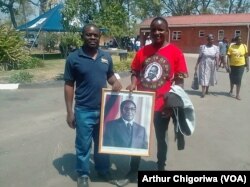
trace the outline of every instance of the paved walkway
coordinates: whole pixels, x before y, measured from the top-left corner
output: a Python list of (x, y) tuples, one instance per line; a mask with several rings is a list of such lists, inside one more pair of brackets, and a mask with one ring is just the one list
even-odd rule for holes
[[(56, 85), (28, 87), (16, 90), (0, 90), (0, 99), (1, 103), (0, 112), (0, 187), (76, 187), (76, 176), (74, 172), (75, 155), (74, 150), (74, 138), (75, 132), (66, 125), (65, 118), (65, 108), (63, 94), (63, 84), (54, 84)], [(241, 93), (242, 102), (228, 96), (229, 86), (228, 74), (221, 68), (218, 73), (219, 84), (210, 88), (211, 94), (202, 99), (200, 97), (200, 91), (194, 91), (190, 89), (196, 57), (186, 55), (187, 60), (190, 73), (190, 78), (186, 79), (185, 88), (194, 104), (197, 118), (197, 125), (194, 133), (191, 137), (187, 137), (185, 150), (178, 152), (173, 133), (173, 126), (170, 124), (169, 135), (169, 149), (167, 170), (250, 170), (250, 138), (249, 134), (250, 130), (249, 122), (250, 100), (250, 76), (248, 72), (244, 74)], [(112, 173), (119, 178), (127, 172), (129, 158), (125, 156), (112, 156)], [(139, 168), (143, 170), (151, 170), (156, 168), (156, 161), (155, 138), (152, 144), (152, 155), (149, 157), (144, 157)], [(99, 180), (93, 168), (93, 160), (91, 160), (91, 170), (92, 172), (90, 185), (94, 187), (109, 186), (113, 186)], [(129, 77), (123, 74), (122, 81), (124, 89), (129, 82)], [(136, 184), (129, 184), (128, 187), (138, 186)]]

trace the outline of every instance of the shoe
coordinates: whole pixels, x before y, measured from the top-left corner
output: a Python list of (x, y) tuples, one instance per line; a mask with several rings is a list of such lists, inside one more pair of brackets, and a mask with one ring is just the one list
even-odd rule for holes
[(232, 92), (229, 92), (229, 96), (231, 97), (235, 97)]
[(134, 171), (129, 171), (127, 175), (126, 175), (124, 179), (117, 180), (117, 184), (115, 184), (119, 187), (122, 187), (127, 185), (131, 182), (136, 182), (138, 181), (137, 170), (136, 172)]
[(85, 176), (78, 177), (77, 180), (77, 187), (89, 187), (88, 180), (88, 176), (84, 175)]
[(119, 187), (122, 187), (128, 185), (130, 182), (131, 181), (127, 178), (123, 179), (117, 180), (117, 184), (115, 184)]
[(110, 172), (104, 172), (106, 173), (98, 172), (98, 176), (103, 180), (111, 184), (116, 185), (117, 185), (117, 180), (114, 180)]

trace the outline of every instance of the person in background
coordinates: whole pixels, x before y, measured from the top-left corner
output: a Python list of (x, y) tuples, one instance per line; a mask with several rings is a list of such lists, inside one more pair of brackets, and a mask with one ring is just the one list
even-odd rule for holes
[[(136, 89), (142, 91), (151, 91), (156, 93), (155, 101), (154, 116), (154, 124), (157, 142), (157, 164), (158, 170), (164, 170), (165, 168), (167, 157), (167, 150), (166, 133), (168, 129), (168, 125), (170, 120), (170, 115), (165, 116), (164, 105), (165, 107), (164, 95), (170, 91), (170, 88), (173, 83), (177, 85), (183, 86), (184, 82), (184, 78), (188, 77), (187, 65), (183, 54), (180, 49), (175, 46), (167, 41), (168, 37), (168, 22), (162, 17), (157, 17), (152, 20), (150, 27), (150, 32), (152, 43), (141, 48), (136, 54), (132, 62), (131, 67), (131, 84), (127, 86), (128, 90), (132, 91)], [(148, 81), (146, 78), (146, 71), (153, 63), (158, 65), (156, 66), (159, 67), (159, 77), (154, 81)], [(138, 157), (137, 162), (137, 168), (132, 167), (128, 173), (125, 177), (123, 184), (128, 184), (129, 181), (131, 181), (132, 176), (136, 176), (139, 168), (140, 157)]]
[(230, 45), (227, 54), (229, 58), (228, 61), (228, 68), (230, 83), (230, 88), (229, 95), (233, 97), (234, 97), (233, 93), (234, 85), (236, 85), (236, 99), (241, 100), (240, 94), (241, 82), (245, 67), (248, 73), (249, 69), (249, 65), (248, 50), (246, 45), (244, 44), (242, 44), (242, 40), (241, 36), (236, 36), (235, 39), (235, 44)]
[(235, 38), (234, 36), (231, 40), (230, 45), (229, 43), (229, 47), (234, 44), (236, 43)]
[(199, 79), (199, 83), (202, 87), (201, 99), (202, 98), (204, 98), (206, 93), (207, 94), (208, 94), (209, 88), (209, 86), (213, 86), (217, 83), (216, 70), (217, 69), (218, 71), (219, 59), (219, 50), (217, 46), (213, 44), (214, 40), (214, 36), (212, 34), (208, 34), (207, 39), (207, 44), (205, 45), (201, 45), (200, 48), (199, 55), (195, 68), (195, 72), (197, 72), (197, 69), (199, 65), (198, 75)]
[(136, 48), (135, 46), (136, 52), (140, 49), (141, 45), (140, 39), (139, 38), (135, 41), (135, 44)]
[[(88, 181), (90, 173), (90, 158), (92, 138), (94, 142), (94, 156), (95, 168), (101, 178), (111, 183), (115, 183), (110, 174), (110, 166), (109, 155), (98, 153), (100, 117), (100, 112), (102, 88), (108, 87), (106, 81), (112, 86), (112, 91), (119, 91), (122, 87), (120, 83), (116, 78), (113, 71), (113, 63), (110, 54), (99, 49), (100, 35), (100, 30), (95, 24), (86, 24), (83, 29), (81, 37), (84, 43), (82, 47), (69, 54), (66, 61), (64, 75), (65, 84), (64, 87), (64, 92), (67, 114), (66, 120), (69, 127), (76, 130), (75, 146), (76, 152), (76, 170), (78, 175), (77, 182), (77, 187), (88, 187)], [(73, 111), (73, 98), (75, 97), (74, 112)]]
[(147, 36), (147, 38), (145, 42), (145, 45), (148, 45), (152, 43), (152, 39), (151, 41), (150, 36)]
[(225, 36), (221, 42), (219, 42), (219, 51), (220, 55), (219, 62), (219, 67), (226, 68), (227, 62), (227, 52), (228, 48), (229, 44), (228, 46), (228, 41), (226, 37)]

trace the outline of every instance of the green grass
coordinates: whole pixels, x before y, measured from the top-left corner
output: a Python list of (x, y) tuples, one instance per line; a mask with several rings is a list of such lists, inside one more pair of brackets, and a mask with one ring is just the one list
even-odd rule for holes
[[(44, 64), (44, 67), (32, 69), (26, 69), (25, 72), (32, 76), (32, 80), (30, 81), (29, 79), (29, 82), (43, 82), (53, 80), (61, 80), (63, 77), (65, 63), (65, 59), (58, 53), (48, 53), (44, 54), (34, 53), (32, 55), (43, 60)], [(113, 62), (114, 64), (114, 68), (115, 72), (117, 72), (128, 71), (130, 68), (130, 64), (134, 56), (134, 54), (128, 54), (128, 59), (125, 61), (120, 61), (120, 57), (117, 55), (112, 55)], [(22, 74), (23, 70), (12, 70), (10, 71), (0, 71), (0, 83), (9, 83), (13, 81), (13, 77), (19, 77), (23, 78), (24, 76), (20, 76), (20, 72)]]

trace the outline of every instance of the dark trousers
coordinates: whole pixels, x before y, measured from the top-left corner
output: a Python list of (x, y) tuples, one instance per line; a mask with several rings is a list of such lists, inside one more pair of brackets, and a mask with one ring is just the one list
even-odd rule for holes
[(167, 159), (167, 147), (168, 149), (167, 143), (167, 139), (166, 139), (168, 127), (170, 119), (170, 117), (163, 116), (161, 112), (155, 112), (154, 115), (154, 125), (157, 142), (157, 156), (158, 162), (157, 160), (158, 168), (160, 168), (164, 167)]
[(131, 156), (130, 167), (130, 172), (137, 172), (138, 171), (141, 158), (140, 156)]
[[(167, 147), (166, 132), (167, 132), (170, 119), (170, 117), (163, 116), (162, 113), (163, 112), (155, 112), (154, 115), (154, 125), (157, 142), (157, 157), (158, 161), (157, 162), (159, 168), (164, 167), (167, 159)], [(130, 169), (131, 172), (136, 172), (138, 171), (141, 158), (140, 156), (131, 156)], [(174, 118), (173, 120), (175, 121)]]

